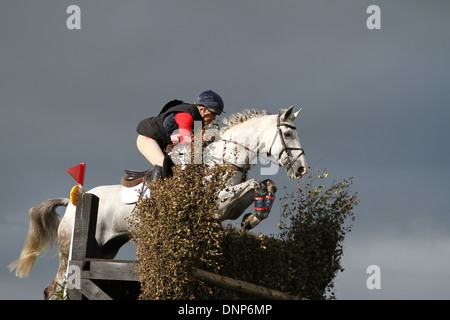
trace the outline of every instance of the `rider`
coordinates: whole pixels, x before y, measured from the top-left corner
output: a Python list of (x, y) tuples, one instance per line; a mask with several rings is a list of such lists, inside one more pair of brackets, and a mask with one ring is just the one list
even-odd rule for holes
[[(138, 135), (137, 142), (137, 148), (153, 166), (153, 172), (150, 180), (161, 178), (165, 156), (163, 151), (167, 152), (167, 146), (174, 145), (179, 143), (186, 144), (190, 144), (191, 140), (191, 132), (194, 121), (202, 121), (203, 124), (209, 124), (219, 115), (223, 112), (224, 106), (222, 98), (212, 90), (208, 90), (201, 93), (192, 105), (179, 100), (173, 100), (166, 104), (158, 116), (145, 119), (140, 122), (137, 128)], [(178, 133), (174, 134), (177, 129)]]

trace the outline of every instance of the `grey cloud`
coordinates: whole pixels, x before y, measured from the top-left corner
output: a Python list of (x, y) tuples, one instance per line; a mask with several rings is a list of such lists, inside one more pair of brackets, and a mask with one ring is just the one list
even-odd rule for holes
[[(87, 162), (86, 186), (118, 183), (124, 168), (146, 169), (148, 164), (135, 147), (136, 123), (160, 110), (163, 104), (174, 97), (192, 102), (202, 90), (213, 89), (223, 96), (228, 114), (252, 107), (274, 112), (293, 104), (304, 109), (296, 122), (309, 164), (327, 168), (335, 180), (355, 175), (354, 189), (362, 195), (355, 227), (347, 239), (346, 270), (340, 277), (336, 298), (374, 297), (366, 293), (364, 268), (378, 260), (387, 276), (391, 272), (394, 285), (376, 293), (379, 298), (410, 297), (407, 284), (420, 277), (420, 269), (397, 263), (378, 241), (389, 236), (407, 260), (417, 246), (416, 256), (446, 264), (442, 246), (423, 247), (435, 240), (448, 241), (448, 209), (445, 201), (448, 180), (449, 92), (449, 4), (442, 1), (376, 1), (382, 11), (381, 30), (369, 31), (366, 27), (366, 7), (373, 3), (357, 1), (231, 1), (216, 3), (204, 1), (171, 1), (152, 3), (141, 1), (76, 1), (82, 11), (81, 31), (68, 31), (65, 25), (67, 3), (54, 1), (22, 2), (7, 0), (0, 5), (0, 65), (1, 107), (0, 128), (2, 180), (2, 201), (0, 213), (1, 265), (5, 266), (19, 255), (27, 230), (27, 213), (30, 207), (48, 198), (66, 196), (74, 183), (66, 169), (81, 162)], [(42, 299), (41, 293), (56, 273), (57, 258), (44, 257), (38, 260), (29, 280), (18, 280), (4, 268), (0, 273), (0, 298)], [(421, 297), (448, 297), (448, 290), (436, 284), (442, 273), (432, 276), (436, 268), (422, 264)], [(277, 232), (279, 204), (257, 231), (267, 233)], [(294, 189), (296, 184), (281, 173), (274, 177), (278, 185)], [(373, 250), (375, 259), (368, 259), (364, 250)], [(404, 241), (405, 233), (413, 240), (410, 244)], [(364, 248), (356, 246), (364, 239)]]

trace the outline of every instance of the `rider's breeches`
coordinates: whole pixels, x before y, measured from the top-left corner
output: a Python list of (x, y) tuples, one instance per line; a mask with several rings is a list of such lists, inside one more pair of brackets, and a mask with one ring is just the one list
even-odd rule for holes
[(158, 165), (162, 167), (163, 165), (164, 159), (164, 155), (158, 143), (154, 140), (148, 137), (139, 134), (136, 142), (138, 150), (142, 153), (147, 160), (153, 165)]

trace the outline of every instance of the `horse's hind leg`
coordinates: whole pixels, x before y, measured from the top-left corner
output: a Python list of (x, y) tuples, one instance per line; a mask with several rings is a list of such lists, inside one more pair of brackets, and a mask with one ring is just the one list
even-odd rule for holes
[(59, 266), (55, 277), (49, 286), (44, 291), (44, 300), (54, 300), (58, 298), (55, 294), (59, 286), (62, 288), (68, 265), (69, 254), (71, 242), (72, 233), (72, 229), (71, 225), (64, 222), (68, 221), (63, 218), (58, 229), (58, 238), (57, 242), (58, 246)]

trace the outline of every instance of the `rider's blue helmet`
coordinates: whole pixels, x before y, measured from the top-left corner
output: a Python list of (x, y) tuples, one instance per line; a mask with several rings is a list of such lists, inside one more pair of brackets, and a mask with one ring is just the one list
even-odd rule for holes
[(215, 114), (219, 115), (223, 112), (224, 106), (223, 100), (222, 99), (218, 94), (211, 90), (208, 90), (203, 92), (199, 95), (195, 101), (195, 102), (198, 106), (202, 106), (207, 108), (210, 111)]

